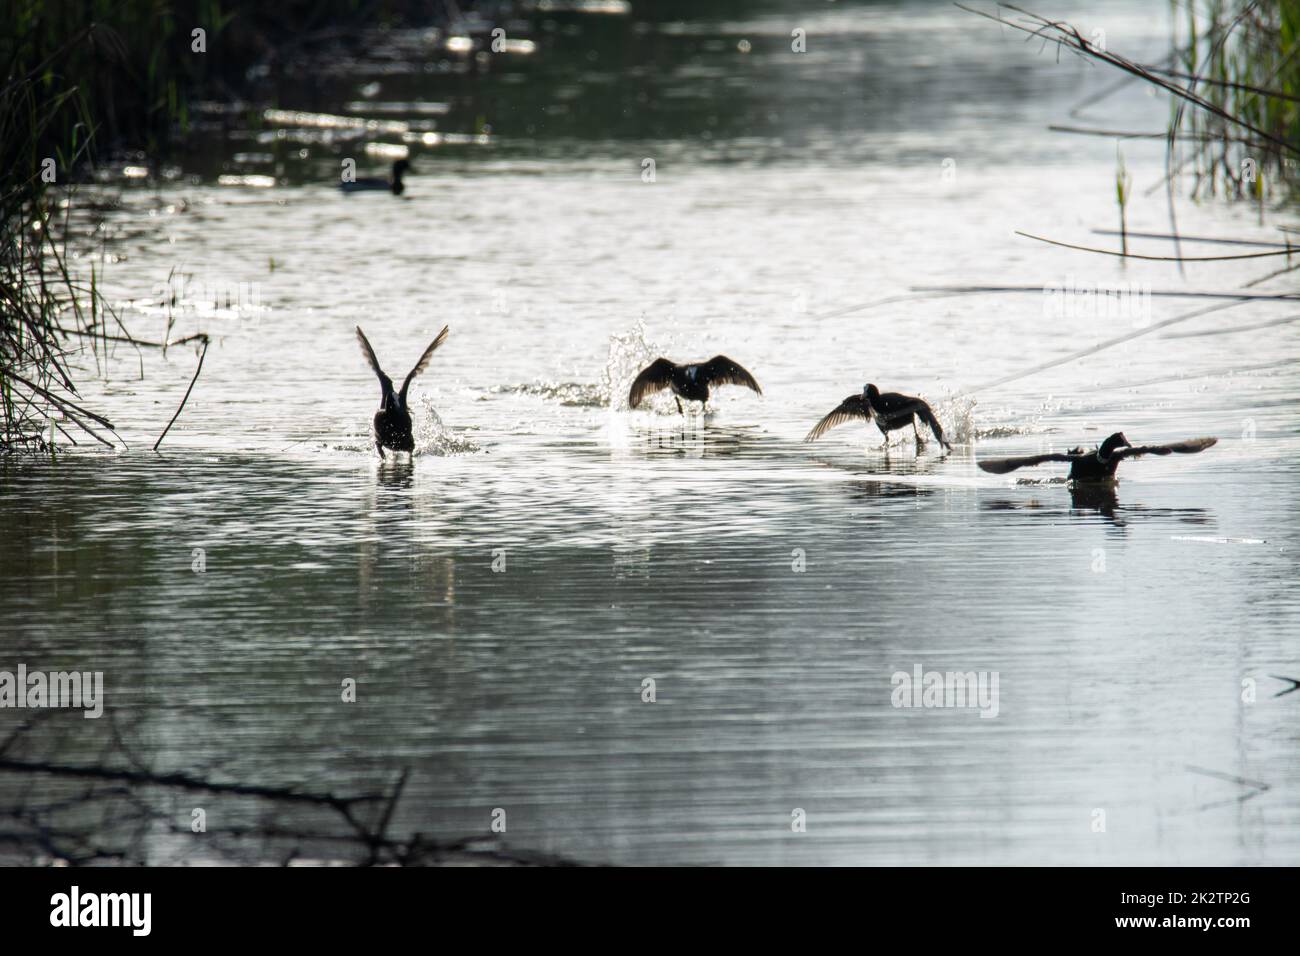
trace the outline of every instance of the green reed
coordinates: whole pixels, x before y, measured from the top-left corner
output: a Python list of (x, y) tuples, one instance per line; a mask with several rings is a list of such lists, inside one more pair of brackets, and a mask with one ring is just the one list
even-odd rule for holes
[(1295, 199), (1300, 185), (1300, 165), (1295, 154), (1247, 131), (1253, 128), (1292, 145), (1300, 144), (1300, 0), (1210, 0), (1197, 4), (1174, 3), (1176, 25), (1181, 23), (1174, 77), (1238, 123), (1207, 109), (1175, 109), (1174, 122), (1190, 133), (1194, 144), (1188, 161), (1196, 176), (1195, 192), (1263, 200), (1267, 188), (1276, 184), (1280, 197)]

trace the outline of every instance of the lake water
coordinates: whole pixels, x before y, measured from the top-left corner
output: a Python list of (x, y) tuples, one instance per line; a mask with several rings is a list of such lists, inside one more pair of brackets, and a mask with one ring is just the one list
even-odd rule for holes
[[(157, 454), (149, 450), (190, 385), (198, 355), (192, 343), (160, 353), (115, 342), (79, 356), (84, 403), (111, 418), (129, 451), (80, 446), (51, 459), (0, 462), (0, 668), (103, 671), (105, 718), (58, 712), (14, 736), (7, 758), (150, 768), (225, 781), (351, 794), (386, 788), (410, 773), (388, 832), (446, 840), (488, 832), (499, 808), (508, 847), (592, 862), (772, 864), (1294, 864), (1300, 861), (1300, 757), (1295, 746), (1300, 620), (1297, 586), (1300, 326), (1288, 301), (1240, 304), (993, 388), (985, 384), (1214, 303), (1139, 295), (1137, 314), (1106, 316), (1079, 300), (1053, 315), (1040, 292), (931, 297), (912, 289), (958, 284), (1232, 291), (1282, 265), (1270, 259), (1188, 265), (1130, 262), (1049, 246), (1013, 232), (1114, 247), (1115, 142), (1047, 131), (1052, 123), (1161, 131), (1169, 108), (1133, 85), (1071, 118), (1071, 107), (1117, 78), (940, 2), (798, 4), (774, 0), (532, 20), (534, 50), (459, 70), (416, 32), (388, 37), (371, 57), (320, 62), (284, 82), (270, 107), (408, 123), (359, 129), (206, 113), (170, 178), (82, 189), (75, 244), (137, 338), (213, 335), (194, 394)], [(256, 800), (158, 794), (171, 815), (132, 831), (129, 794), (67, 811), (101, 841), (153, 862), (215, 861), (215, 832), (262, 819)], [(1121, 430), (1136, 444), (1218, 435), (1207, 453), (1125, 462), (1114, 501), (1074, 501), (1058, 466), (994, 477), (975, 458), (1069, 449)], [(705, 417), (679, 418), (669, 398), (629, 414), (625, 389), (642, 362), (706, 358), (722, 351), (754, 372), (764, 393), (722, 389)], [(816, 419), (867, 382), (929, 398), (956, 447), (948, 456), (850, 424), (803, 444)], [(402, 376), (444, 323), (451, 335), (414, 387), (419, 448), (413, 464), (377, 460), (368, 433), (379, 390), (353, 339), (359, 323), (392, 376)], [(1153, 60), (1168, 53), (1168, 6), (1115, 2), (1043, 8), (1105, 32), (1109, 47)], [(997, 674), (997, 710), (894, 706), (892, 675), (915, 670)], [(1135, 187), (1129, 229), (1168, 232), (1163, 143), (1131, 140), (1122, 147)], [(1276, 239), (1277, 218), (1251, 205), (1176, 202), (1184, 234)], [(374, 175), (405, 145), (415, 167), (404, 195), (339, 195), (343, 159)], [(73, 786), (0, 771), (0, 806), (13, 810)], [(239, 844), (246, 859), (278, 859), (279, 844), (256, 836)], [(181, 275), (190, 282), (176, 304), (149, 302)], [(0, 710), (0, 743), (31, 712)], [(219, 177), (274, 176), (275, 186), (222, 185)], [(192, 808), (206, 808), (211, 835), (190, 834)], [(1251, 250), (1189, 243), (1188, 256)], [(1171, 255), (1169, 243), (1132, 240), (1140, 252)], [(790, 51), (793, 29), (806, 30), (807, 53)], [(1250, 291), (1290, 292), (1285, 275)]]

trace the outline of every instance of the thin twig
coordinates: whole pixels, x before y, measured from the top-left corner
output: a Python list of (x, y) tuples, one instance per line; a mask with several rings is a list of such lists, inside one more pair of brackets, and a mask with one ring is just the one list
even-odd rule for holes
[(1159, 329), (1242, 304), (1238, 302), (1221, 303), (1155, 323), (1143, 328), (1108, 339), (1095, 345), (1037, 365), (1026, 370), (1010, 374), (959, 393), (950, 397), (957, 398), (996, 387), (1063, 365), (1148, 334)]
[(154, 342), (137, 339), (128, 335), (122, 336), (95, 333), (93, 330), (87, 331), (72, 329), (63, 326), (51, 325), (50, 330), (63, 334), (75, 336), (95, 338), (100, 341), (107, 341), (128, 343), (133, 345), (165, 349), (194, 341), (207, 340), (207, 333), (198, 333), (178, 339), (161, 342)]
[[(1300, 301), (1300, 293), (1256, 293), (1177, 290), (1155, 290), (1148, 292), (1144, 290), (1142, 294), (1154, 297), (1175, 298), (1196, 298), (1229, 299), (1237, 301)], [(947, 295), (991, 294), (1010, 293), (1036, 293), (1041, 295), (1051, 283), (1035, 285), (979, 286), (975, 285), (923, 286), (911, 287), (915, 293), (939, 293)]]
[[(1300, 255), (1300, 245), (1289, 243), (1233, 238), (1227, 238), (1181, 235), (1177, 236), (1167, 233), (1140, 232), (1128, 231), (1127, 235), (1131, 237), (1164, 240), (1171, 240), (1178, 239), (1184, 242), (1196, 242), (1213, 244), (1232, 245), (1285, 249)], [(1094, 229), (1093, 233), (1098, 235), (1115, 236), (1120, 234), (1118, 230)]]
[(1083, 246), (1058, 241), (1016, 230), (1014, 234), (1052, 245), (1074, 250), (1114, 256), (1122, 258), (1152, 261), (1183, 262), (1204, 262), (1254, 259), (1278, 256), (1289, 256), (1295, 254), (1297, 250), (1283, 250), (1220, 256), (1197, 257), (1175, 256), (1155, 256)]
[(200, 374), (207, 349), (210, 343), (207, 335), (202, 335), (203, 346), (196, 370), (177, 410), (154, 445), (152, 450), (156, 451), (181, 413)]
[[(1053, 124), (1048, 126), (1048, 131), (1084, 135), (1110, 137), (1122, 139), (1141, 139), (1166, 140), (1169, 135), (1167, 131), (1131, 131), (1071, 126)], [(1260, 148), (1264, 145), (1253, 140), (1235, 137), (1213, 136), (1207, 134), (1179, 133), (1177, 139), (1184, 142), (1211, 143), (1233, 142)]]
[(342, 797), (327, 793), (314, 793), (279, 787), (214, 782), (180, 773), (157, 774), (133, 769), (117, 769), (98, 766), (65, 765), (42, 761), (26, 761), (0, 757), (0, 770), (30, 772), (90, 779), (109, 780), (136, 784), (161, 786), (223, 794), (258, 797), (276, 800), (327, 806), (342, 811), (360, 803), (376, 802), (385, 798), (382, 794)]
[(1143, 67), (1149, 72), (1179, 79), (1194, 79), (1203, 84), (1244, 91), (1274, 99), (1279, 99), (1292, 102), (1300, 102), (1300, 97), (1281, 91), (1262, 88), (1246, 84), (1222, 80), (1216, 80), (1181, 72), (1164, 69), (1156, 66), (1147, 65)]

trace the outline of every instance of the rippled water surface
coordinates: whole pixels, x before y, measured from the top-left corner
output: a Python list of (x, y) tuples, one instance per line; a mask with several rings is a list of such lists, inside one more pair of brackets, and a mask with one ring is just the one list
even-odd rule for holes
[[(1276, 268), (1275, 259), (1177, 267), (1090, 256), (1015, 236), (1014, 229), (1093, 246), (1116, 224), (1114, 142), (1047, 131), (1115, 76), (1051, 54), (945, 4), (771, 3), (569, 18), (536, 27), (537, 52), (479, 71), (441, 69), (405, 34), (367, 58), (285, 86), (278, 108), (409, 121), (422, 136), (290, 126), (204, 128), (173, 180), (103, 188), (97, 276), (137, 338), (214, 336), (186, 409), (156, 454), (149, 449), (183, 397), (198, 359), (192, 343), (159, 353), (115, 342), (80, 356), (84, 401), (112, 418), (129, 451), (75, 447), (53, 459), (0, 463), (0, 666), (104, 671), (108, 721), (56, 714), (19, 741), (23, 757), (93, 763), (115, 734), (152, 770), (346, 793), (383, 787), (410, 771), (390, 831), (448, 839), (488, 831), (494, 808), (506, 810), (508, 845), (589, 861), (623, 863), (1292, 863), (1300, 862), (1300, 763), (1295, 744), (1300, 613), (1297, 580), (1300, 329), (1292, 302), (1251, 302), (1151, 331), (1121, 345), (991, 388), (999, 378), (1215, 303), (1155, 296), (1141, 316), (1048, 315), (1042, 292), (930, 297), (911, 290), (940, 285), (1136, 284), (1156, 291), (1234, 290)], [(1220, 443), (1204, 454), (1125, 462), (1114, 497), (1075, 497), (1050, 467), (993, 477), (975, 459), (1092, 444), (1119, 429), (1137, 444), (1214, 434)], [(655, 355), (700, 360), (722, 351), (751, 369), (764, 393), (724, 389), (705, 416), (625, 409), (631, 375)], [(929, 397), (956, 446), (947, 457), (851, 424), (804, 445), (815, 420), (866, 382)], [(402, 376), (444, 323), (451, 335), (414, 388), (420, 451), (412, 463), (377, 460), (368, 433), (379, 390), (352, 337), (359, 323), (391, 375)], [(893, 707), (891, 675), (915, 669), (998, 674), (998, 711)], [(1166, 7), (1111, 2), (1051, 10), (1106, 29), (1110, 46), (1157, 59), (1168, 51)], [(1167, 232), (1162, 143), (1123, 146), (1136, 186), (1129, 228)], [(1178, 201), (1185, 234), (1276, 238), (1273, 215), (1251, 207)], [(405, 146), (416, 168), (404, 196), (338, 194), (341, 158), (377, 173)], [(1160, 130), (1167, 107), (1132, 87), (1072, 122)], [(158, 839), (151, 860), (206, 860), (206, 849)], [(219, 186), (218, 175), (274, 177), (275, 187)], [(149, 302), (181, 275), (192, 283), (178, 303)], [(12, 806), (28, 785), (11, 773), (0, 794)], [(792, 28), (807, 30), (808, 53), (789, 52)], [(0, 741), (22, 715), (0, 711)], [(1251, 291), (1289, 292), (1285, 276)]]

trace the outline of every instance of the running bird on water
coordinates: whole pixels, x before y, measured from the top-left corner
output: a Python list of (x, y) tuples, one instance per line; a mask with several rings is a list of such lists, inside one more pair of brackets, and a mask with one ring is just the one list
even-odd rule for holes
[(761, 395), (761, 388), (752, 375), (736, 362), (722, 355), (718, 355), (706, 362), (679, 365), (661, 357), (639, 373), (631, 385), (628, 401), (630, 408), (636, 409), (646, 396), (669, 387), (674, 394), (679, 412), (684, 413), (680, 399), (707, 403), (711, 386), (730, 384), (745, 386)]
[(412, 380), (426, 368), (434, 352), (445, 340), (449, 332), (449, 327), (445, 326), (424, 352), (415, 366), (407, 376), (399, 392), (394, 391), (393, 381), (381, 368), (374, 351), (359, 325), (356, 334), (364, 355), (380, 381), (382, 392), (380, 406), (373, 421), (376, 448), (383, 459), (385, 448), (410, 454), (414, 451), (411, 418), (408, 405), (408, 390)]
[(946, 451), (951, 451), (951, 444), (944, 438), (941, 426), (929, 405), (922, 399), (897, 393), (881, 393), (875, 384), (866, 384), (862, 392), (848, 397), (818, 422), (805, 438), (806, 443), (814, 441), (832, 428), (858, 418), (869, 423), (873, 420), (887, 442), (889, 432), (912, 425), (918, 449), (924, 444), (917, 427), (917, 419), (929, 427), (935, 438)]
[(1077, 482), (1116, 482), (1115, 473), (1121, 460), (1151, 454), (1164, 456), (1172, 453), (1187, 454), (1198, 453), (1217, 443), (1217, 437), (1200, 438), (1163, 445), (1145, 446), (1132, 446), (1122, 433), (1113, 433), (1096, 449), (1076, 448), (1067, 453), (1057, 453), (1011, 458), (979, 460), (978, 464), (981, 469), (996, 474), (1004, 474), (1022, 467), (1033, 466), (1048, 462), (1070, 462), (1069, 480)]
[(344, 193), (349, 193), (365, 191), (389, 191), (394, 195), (401, 195), (404, 190), (403, 175), (408, 172), (414, 172), (407, 159), (400, 159), (393, 162), (391, 178), (366, 177), (353, 180), (340, 182), (339, 187)]

